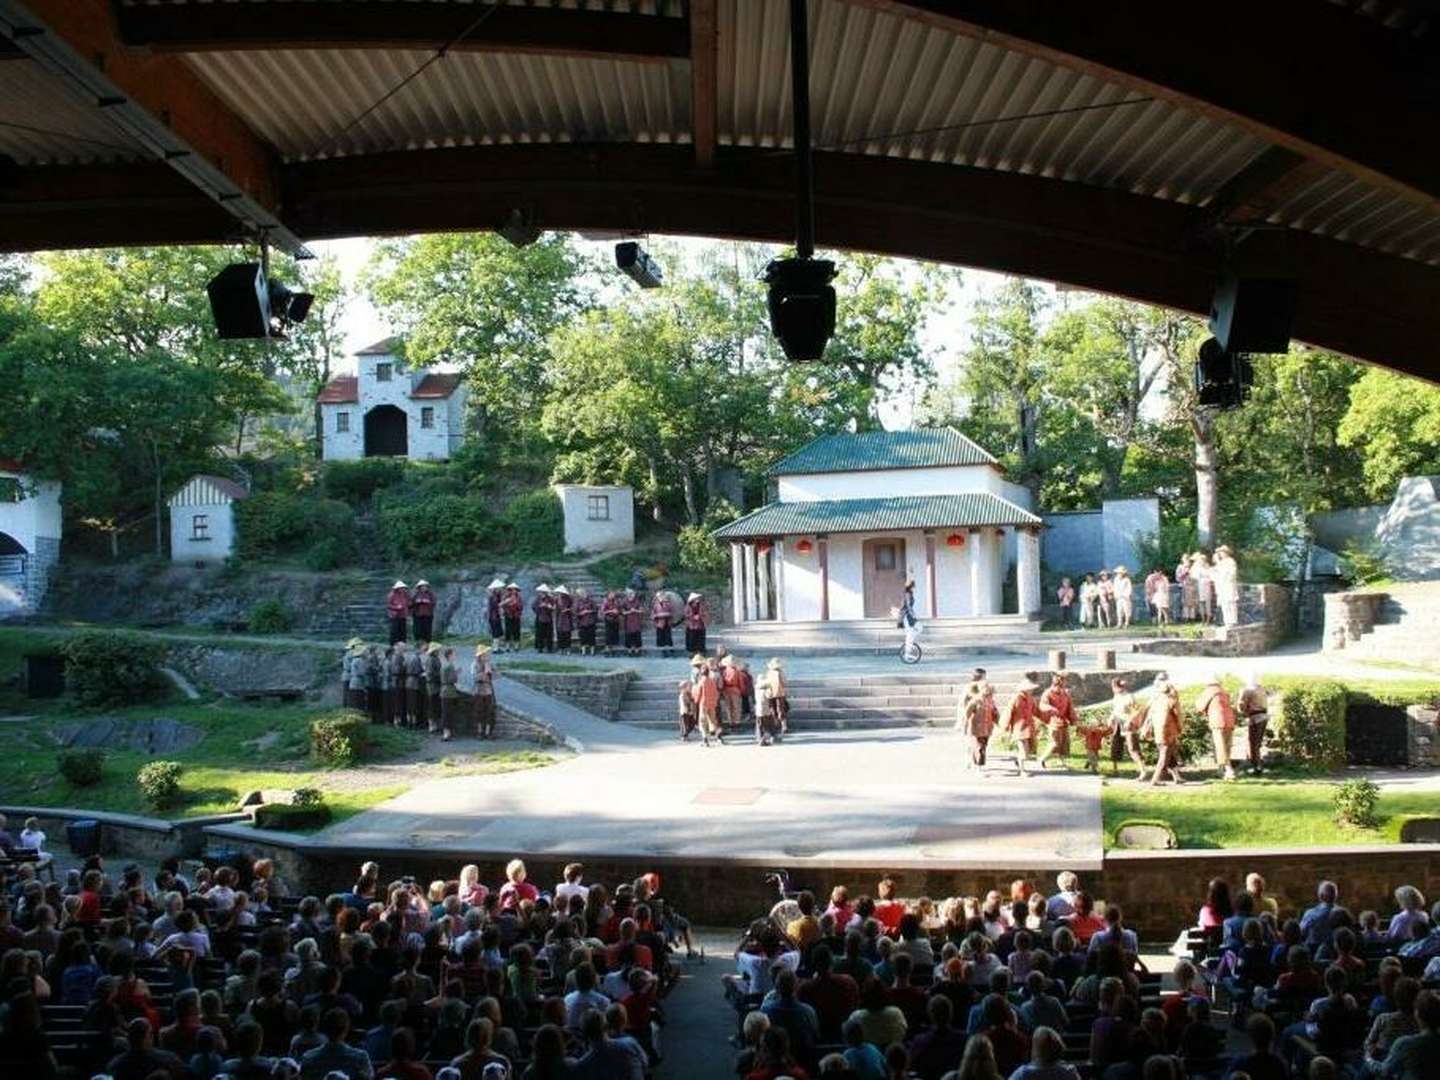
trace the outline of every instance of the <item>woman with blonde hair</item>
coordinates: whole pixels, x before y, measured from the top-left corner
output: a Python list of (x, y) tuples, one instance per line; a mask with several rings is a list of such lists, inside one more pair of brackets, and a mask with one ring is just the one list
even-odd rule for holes
[(527, 871), (523, 860), (514, 857), (507, 865), (505, 871), (507, 882), (501, 889), (499, 895), (499, 904), (502, 909), (510, 910), (518, 908), (522, 901), (529, 901), (533, 904), (539, 897), (538, 889), (526, 880)]
[(976, 1034), (968, 1040), (958, 1069), (945, 1074), (942, 1080), (1003, 1080), (995, 1058), (993, 1043), (986, 1035)]
[(1212, 623), (1214, 619), (1214, 602), (1215, 598), (1213, 570), (1208, 556), (1203, 552), (1196, 552), (1192, 558), (1191, 569), (1191, 578), (1195, 583), (1199, 618), (1204, 623)]
[(1415, 886), (1403, 885), (1395, 889), (1394, 896), (1399, 911), (1391, 920), (1387, 932), (1387, 936), (1392, 945), (1400, 946), (1408, 943), (1414, 939), (1414, 926), (1429, 927), (1429, 918), (1425, 910), (1426, 901), (1424, 896)]
[(480, 872), (478, 866), (474, 864), (466, 864), (460, 871), (458, 894), (462, 904), (467, 907), (476, 906), (482, 906), (488, 896), (488, 889), (480, 880)]

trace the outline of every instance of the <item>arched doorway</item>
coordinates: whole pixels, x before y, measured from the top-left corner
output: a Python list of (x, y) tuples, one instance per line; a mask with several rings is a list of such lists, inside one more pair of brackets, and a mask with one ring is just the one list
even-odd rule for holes
[(0, 532), (0, 578), (23, 576), (25, 571), (25, 563), (28, 553), (26, 548), (18, 541), (7, 533)]
[(393, 405), (379, 405), (367, 412), (364, 421), (364, 451), (366, 456), (406, 456), (408, 449), (408, 420), (404, 411)]

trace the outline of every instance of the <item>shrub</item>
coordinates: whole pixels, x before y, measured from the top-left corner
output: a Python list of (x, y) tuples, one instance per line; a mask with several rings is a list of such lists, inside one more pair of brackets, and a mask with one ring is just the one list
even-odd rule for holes
[(1334, 807), (1335, 817), (1338, 822), (1364, 828), (1374, 827), (1377, 823), (1376, 811), (1380, 793), (1379, 788), (1367, 778), (1348, 780), (1338, 786), (1334, 796)]
[(350, 534), (343, 534), (324, 538), (313, 543), (306, 551), (302, 560), (306, 569), (316, 572), (324, 572), (334, 570), (350, 562), (354, 552), (353, 540)]
[(1348, 573), (1353, 587), (1362, 588), (1389, 580), (1393, 575), (1384, 554), (1373, 543), (1363, 544), (1351, 540), (1342, 550), (1342, 561)]
[(176, 761), (158, 760), (147, 763), (138, 770), (136, 779), (145, 800), (153, 808), (162, 809), (173, 804), (179, 794), (182, 765)]
[(90, 707), (131, 704), (154, 696), (163, 685), (159, 667), (164, 650), (159, 644), (112, 632), (91, 631), (78, 634), (66, 640), (62, 648), (67, 663), (66, 672), (67, 685), (78, 703)]
[(310, 807), (321, 805), (324, 801), (324, 793), (321, 789), (310, 787), (303, 787), (295, 790), (293, 794), (292, 805), (298, 807)]
[(310, 726), (310, 742), (312, 756), (319, 761), (337, 767), (347, 767), (355, 763), (364, 751), (367, 740), (368, 716), (355, 710), (342, 709), (329, 712), (314, 719)]
[(452, 563), (474, 555), (477, 549), (496, 549), (504, 536), (501, 524), (478, 497), (458, 495), (437, 495), (421, 499), (382, 498), (378, 518), (378, 527), (382, 544), (393, 557)]
[(248, 620), (249, 631), (259, 634), (276, 634), (288, 632), (293, 626), (292, 613), (284, 603), (277, 599), (269, 599), (260, 602), (251, 609)]
[(369, 501), (377, 490), (403, 483), (406, 478), (406, 461), (401, 458), (374, 457), (350, 461), (333, 461), (325, 463), (323, 475), (323, 489), (328, 498), (347, 501), (353, 504)]
[(729, 565), (729, 555), (724, 546), (712, 537), (706, 526), (687, 526), (681, 528), (677, 537), (677, 563), (681, 568), (696, 573), (716, 574), (724, 572)]
[(513, 553), (528, 558), (545, 558), (561, 554), (564, 548), (563, 525), (563, 506), (556, 494), (547, 488), (524, 493), (511, 500), (501, 516)]
[(80, 748), (62, 751), (57, 756), (57, 764), (58, 770), (64, 779), (76, 787), (88, 787), (99, 783), (103, 777), (104, 752), (97, 748)]
[(1320, 679), (1286, 689), (1281, 696), (1278, 709), (1272, 709), (1273, 729), (1276, 745), (1287, 758), (1304, 767), (1319, 770), (1334, 770), (1345, 763), (1345, 721), (1347, 694), (1344, 686), (1337, 681)]
[(255, 808), (253, 823), (256, 828), (284, 831), (302, 831), (320, 828), (329, 823), (332, 817), (331, 809), (322, 802), (308, 805), (262, 804)]
[(296, 551), (330, 537), (350, 535), (354, 522), (354, 513), (345, 502), (282, 492), (259, 492), (235, 504), (237, 524), (237, 546), (241, 556), (273, 555)]

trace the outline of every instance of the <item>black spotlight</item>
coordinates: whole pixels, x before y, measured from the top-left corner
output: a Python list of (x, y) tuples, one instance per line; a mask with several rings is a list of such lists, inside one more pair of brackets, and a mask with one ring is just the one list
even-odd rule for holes
[(500, 236), (517, 248), (523, 248), (537, 241), (542, 230), (530, 223), (525, 213), (518, 208), (511, 210), (497, 230)]
[(271, 280), (268, 284), (268, 295), (271, 314), (273, 319), (278, 321), (282, 330), (284, 325), (304, 322), (314, 301), (313, 293), (293, 291), (279, 281)]
[(270, 294), (261, 263), (236, 263), (223, 268), (207, 285), (207, 291), (218, 336), (223, 339), (252, 339), (269, 337), (271, 323)]
[(1240, 407), (1248, 397), (1253, 381), (1253, 365), (1248, 354), (1228, 351), (1214, 337), (1204, 340), (1199, 349), (1194, 371), (1195, 388), (1200, 405), (1222, 409)]
[(663, 274), (659, 265), (637, 242), (629, 241), (616, 244), (615, 256), (617, 267), (633, 280), (642, 288), (655, 288), (663, 285)]
[(781, 343), (787, 358), (799, 361), (819, 360), (836, 326), (836, 292), (831, 283), (835, 275), (835, 264), (828, 260), (792, 258), (771, 260), (766, 269), (764, 278), (768, 285), (767, 303), (772, 330)]

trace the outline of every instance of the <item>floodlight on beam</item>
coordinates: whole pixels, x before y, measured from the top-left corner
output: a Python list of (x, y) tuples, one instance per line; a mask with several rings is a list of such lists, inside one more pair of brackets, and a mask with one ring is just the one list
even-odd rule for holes
[(535, 242), (543, 231), (529, 222), (526, 216), (519, 208), (511, 210), (497, 230), (500, 235), (515, 247), (523, 248)]
[(637, 242), (629, 241), (616, 244), (615, 255), (617, 267), (642, 288), (647, 289), (660, 287), (663, 283), (663, 273), (658, 263)]

